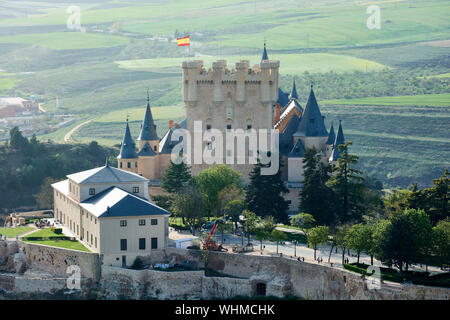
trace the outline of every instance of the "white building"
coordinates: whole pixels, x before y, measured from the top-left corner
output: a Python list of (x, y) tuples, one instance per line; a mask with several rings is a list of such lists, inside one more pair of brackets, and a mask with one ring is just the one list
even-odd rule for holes
[(55, 217), (75, 235), (77, 239), (93, 252), (98, 253), (102, 256), (103, 264), (119, 266), (131, 266), (137, 256), (149, 256), (154, 249), (162, 249), (167, 245), (168, 237), (168, 222), (169, 212), (149, 202), (148, 197), (148, 184), (149, 180), (137, 174), (112, 167), (107, 164), (105, 166), (68, 175), (67, 179), (53, 184), (54, 194), (54, 207)]

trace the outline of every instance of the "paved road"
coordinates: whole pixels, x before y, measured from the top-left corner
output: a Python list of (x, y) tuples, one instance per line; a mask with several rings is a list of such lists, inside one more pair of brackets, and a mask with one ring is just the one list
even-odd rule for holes
[(76, 131), (83, 126), (87, 125), (88, 123), (92, 121), (92, 119), (90, 119), (76, 126), (69, 131), (64, 137), (64, 142), (70, 142), (71, 136)]
[[(295, 258), (303, 258), (307, 261), (317, 263), (314, 259), (314, 249), (308, 248), (306, 244), (296, 244), (287, 241), (278, 245), (278, 253), (280, 253), (284, 256)], [(247, 238), (243, 237), (230, 234), (224, 234), (224, 246), (228, 248), (230, 253), (232, 244), (245, 245), (247, 244)], [(316, 253), (316, 258), (320, 258), (323, 260), (322, 264), (328, 264), (328, 259), (330, 252), (331, 246), (327, 244), (326, 245), (318, 246)], [(267, 241), (263, 241), (263, 247), (262, 254), (273, 255), (277, 253), (277, 246), (275, 242)], [(335, 266), (342, 267), (342, 250), (333, 250), (329, 261)], [(346, 252), (345, 256), (349, 261), (350, 263), (357, 262), (357, 257), (354, 252), (350, 251), (351, 255)], [(253, 243), (255, 251), (253, 254), (260, 254), (260, 242), (251, 238), (251, 242)], [(360, 261), (370, 265), (371, 261), (370, 256), (361, 253), (360, 257)], [(429, 272), (442, 272), (438, 267), (431, 266), (427, 267)], [(215, 236), (217, 242), (222, 242), (222, 234), (218, 231)], [(415, 266), (409, 269), (412, 270), (425, 270), (425, 266)], [(377, 266), (383, 266), (378, 260), (374, 259), (374, 265)], [(187, 234), (189, 232), (182, 232)], [(294, 230), (298, 232), (302, 231)]]

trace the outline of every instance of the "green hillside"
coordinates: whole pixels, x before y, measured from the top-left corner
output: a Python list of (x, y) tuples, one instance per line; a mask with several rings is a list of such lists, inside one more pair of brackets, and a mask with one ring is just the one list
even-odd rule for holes
[[(0, 96), (36, 96), (48, 113), (68, 113), (78, 118), (73, 125), (40, 137), (60, 142), (72, 128), (88, 119), (93, 120), (70, 137), (75, 142), (87, 142), (94, 139), (109, 146), (119, 143), (122, 137), (124, 119), (129, 116), (132, 135), (137, 135), (148, 92), (156, 116), (159, 136), (167, 129), (169, 118), (178, 121), (184, 118), (181, 94), (181, 61), (188, 59), (203, 59), (207, 68), (213, 60), (228, 59), (228, 66), (241, 59), (250, 60), (252, 65), (259, 62), (264, 40), (267, 44), (270, 59), (280, 59), (280, 87), (288, 92), (295, 76), (301, 102), (305, 104), (310, 84), (314, 83), (316, 95), (328, 123), (342, 119), (349, 139), (354, 140), (353, 151), (361, 155), (361, 166), (381, 179), (390, 187), (407, 186), (415, 180), (428, 184), (448, 166), (449, 150), (448, 132), (450, 83), (449, 22), (450, 2), (443, 0), (384, 0), (367, 2), (348, 0), (282, 0), (278, 1), (164, 0), (87, 0), (79, 2), (82, 33), (66, 29), (70, 2), (57, 0), (31, 1), (16, 0), (1, 2), (0, 39)], [(381, 14), (381, 29), (369, 30), (366, 25), (368, 15), (366, 10), (369, 5), (379, 5)], [(175, 39), (185, 35), (191, 35), (192, 47), (177, 47)], [(63, 110), (56, 110), (56, 97), (63, 100)]]

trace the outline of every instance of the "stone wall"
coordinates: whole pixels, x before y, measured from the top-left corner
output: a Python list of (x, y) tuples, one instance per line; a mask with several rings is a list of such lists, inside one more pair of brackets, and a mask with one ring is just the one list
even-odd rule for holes
[[(239, 295), (255, 296), (255, 283), (264, 283), (267, 287), (266, 295), (280, 297), (297, 296), (309, 299), (414, 299), (441, 299), (450, 300), (450, 288), (431, 287), (407, 284), (382, 283), (381, 289), (369, 289), (365, 280), (358, 274), (345, 270), (291, 259), (276, 257), (215, 252), (209, 252), (207, 258), (208, 267), (227, 275), (249, 280), (248, 286), (242, 286)], [(204, 267), (205, 256), (200, 251), (174, 248), (167, 248), (156, 254), (152, 255), (151, 262), (179, 263), (184, 260), (195, 260), (200, 267)], [(206, 280), (207, 284), (204, 290), (205, 298), (214, 297), (214, 290), (208, 289), (215, 280)], [(230, 280), (224, 280), (229, 291), (233, 290), (233, 278), (221, 278)], [(219, 287), (223, 285), (218, 281), (213, 285)]]
[(153, 270), (136, 270), (126, 269), (102, 265), (102, 279), (100, 282), (100, 288), (104, 293), (106, 299), (116, 299), (120, 298), (143, 299), (153, 298), (164, 299), (198, 299), (202, 297), (202, 279), (204, 275), (203, 271), (168, 272)]
[(67, 277), (67, 268), (71, 265), (76, 265), (80, 267), (81, 274), (82, 278), (92, 279), (97, 282), (100, 278), (100, 263), (98, 254), (48, 246), (36, 244), (32, 244), (19, 241), (19, 245), (25, 252), (27, 259), (27, 267), (36, 270), (42, 271), (56, 276)]

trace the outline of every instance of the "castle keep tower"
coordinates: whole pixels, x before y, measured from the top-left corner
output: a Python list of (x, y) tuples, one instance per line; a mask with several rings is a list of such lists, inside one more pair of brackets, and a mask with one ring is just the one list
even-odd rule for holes
[[(266, 129), (270, 132), (273, 127), (273, 109), (278, 99), (278, 89), (279, 61), (271, 60), (263, 60), (251, 69), (248, 60), (242, 60), (235, 64), (235, 69), (228, 69), (226, 61), (220, 60), (212, 63), (212, 68), (206, 70), (203, 66), (203, 61), (196, 60), (183, 62), (182, 91), (183, 97), (186, 107), (187, 130), (194, 134), (194, 121), (201, 121), (203, 126), (202, 130), (218, 129), (222, 133), (225, 141), (226, 131), (232, 129), (252, 130)], [(231, 167), (243, 174), (246, 179), (251, 168), (247, 157), (245, 164), (237, 164), (237, 159)], [(204, 164), (198, 164), (192, 163), (192, 171), (194, 175), (210, 165)], [(224, 158), (222, 163), (226, 163), (225, 158), (227, 154), (236, 156), (236, 150), (227, 150), (223, 141), (224, 147), (223, 154)], [(203, 149), (210, 147), (207, 142), (203, 142)], [(191, 156), (193, 162), (195, 156)]]
[(129, 127), (127, 118), (125, 133), (124, 134), (123, 140), (121, 144), (121, 149), (119, 155), (117, 156), (118, 162), (118, 168), (129, 171), (137, 174), (138, 166), (138, 157), (135, 151), (135, 144), (131, 136)]

